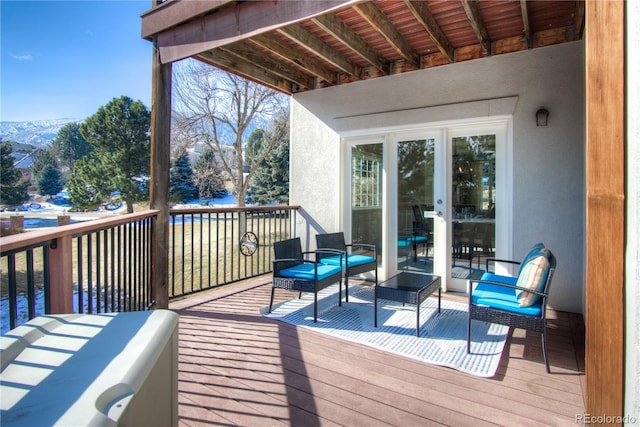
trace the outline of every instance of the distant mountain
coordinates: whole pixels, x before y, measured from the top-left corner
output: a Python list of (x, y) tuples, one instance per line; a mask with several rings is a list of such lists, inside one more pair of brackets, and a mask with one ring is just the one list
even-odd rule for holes
[(65, 125), (72, 122), (80, 122), (83, 120), (73, 119), (60, 119), (56, 120), (26, 121), (19, 122), (5, 121), (0, 121), (0, 136), (3, 141), (10, 141), (33, 145), (39, 148), (44, 148), (50, 145), (52, 140), (56, 137), (60, 129)]

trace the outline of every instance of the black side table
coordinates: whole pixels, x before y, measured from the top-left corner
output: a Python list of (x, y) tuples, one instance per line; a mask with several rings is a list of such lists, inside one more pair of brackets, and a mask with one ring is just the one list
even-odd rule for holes
[(383, 282), (376, 284), (375, 289), (374, 308), (375, 312), (374, 317), (374, 326), (377, 327), (377, 316), (378, 318), (377, 303), (378, 299), (384, 299), (398, 302), (416, 304), (416, 336), (420, 336), (420, 304), (430, 296), (436, 290), (438, 290), (438, 312), (440, 312), (441, 304), (441, 280), (440, 276), (428, 274), (423, 274), (403, 271)]

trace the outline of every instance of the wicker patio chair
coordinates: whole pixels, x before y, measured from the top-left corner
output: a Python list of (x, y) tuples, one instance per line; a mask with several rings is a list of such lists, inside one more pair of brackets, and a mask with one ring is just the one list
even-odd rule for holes
[(541, 334), (543, 355), (547, 373), (550, 373), (546, 347), (546, 311), (550, 285), (556, 266), (556, 258), (550, 251), (539, 244), (535, 246), (524, 258), (522, 263), (511, 261), (491, 259), (487, 260), (487, 271), (490, 263), (503, 262), (521, 265), (517, 277), (501, 276), (488, 271), (484, 273), (480, 280), (470, 280), (470, 288), (468, 302), (468, 319), (467, 352), (471, 351), (471, 334), (472, 320), (476, 320), (505, 325), (514, 328), (520, 328), (537, 332)]
[[(328, 252), (324, 251), (302, 252), (300, 238), (294, 238), (274, 243), (274, 249), (273, 274), (271, 296), (269, 307), (269, 313), (271, 312), (276, 288), (298, 291), (300, 297), (303, 292), (312, 292), (314, 296), (314, 322), (317, 322), (317, 303), (319, 291), (337, 282), (339, 285), (338, 302), (341, 306), (341, 295), (342, 273), (340, 266), (317, 263), (319, 254)], [(336, 251), (331, 251), (329, 255), (336, 256), (341, 261), (343, 255)], [(307, 258), (313, 254), (313, 259)]]
[[(318, 249), (324, 251), (318, 254), (318, 258), (321, 263), (342, 267), (345, 283), (345, 299), (348, 303), (348, 283), (349, 277), (363, 273), (373, 271), (375, 284), (378, 284), (377, 263), (377, 247), (372, 244), (362, 244), (358, 243), (346, 244), (343, 231), (334, 233), (316, 234), (316, 241)], [(339, 251), (343, 256), (336, 255), (334, 251)]]

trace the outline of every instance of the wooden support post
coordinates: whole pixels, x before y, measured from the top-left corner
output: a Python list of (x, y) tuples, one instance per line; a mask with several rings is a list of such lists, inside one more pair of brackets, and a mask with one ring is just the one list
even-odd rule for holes
[(151, 139), (150, 192), (150, 207), (160, 211), (153, 224), (153, 248), (152, 287), (156, 308), (168, 308), (168, 289), (169, 215), (168, 211), (169, 191), (170, 144), (171, 100), (172, 64), (161, 64), (158, 46), (154, 42), (152, 81)]
[(72, 240), (71, 236), (64, 236), (56, 239), (55, 248), (49, 249), (49, 269), (50, 299), (50, 314), (64, 314), (73, 312), (73, 271)]
[(614, 420), (610, 425), (620, 425), (623, 414), (624, 386), (624, 315), (625, 203), (625, 77), (624, 16), (625, 2), (619, 1), (585, 1), (586, 11), (585, 37), (586, 55), (586, 291), (586, 323), (585, 374), (586, 384), (585, 407), (587, 413), (607, 416)]

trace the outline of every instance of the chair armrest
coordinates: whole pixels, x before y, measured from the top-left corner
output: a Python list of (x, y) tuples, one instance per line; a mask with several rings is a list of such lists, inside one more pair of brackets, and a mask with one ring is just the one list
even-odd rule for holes
[(521, 263), (520, 261), (516, 261), (503, 259), (491, 258), (487, 258), (489, 259), (486, 259), (485, 267), (485, 271), (489, 272), (489, 264), (492, 263), (494, 264), (499, 263), (505, 263), (515, 265), (520, 265)]

